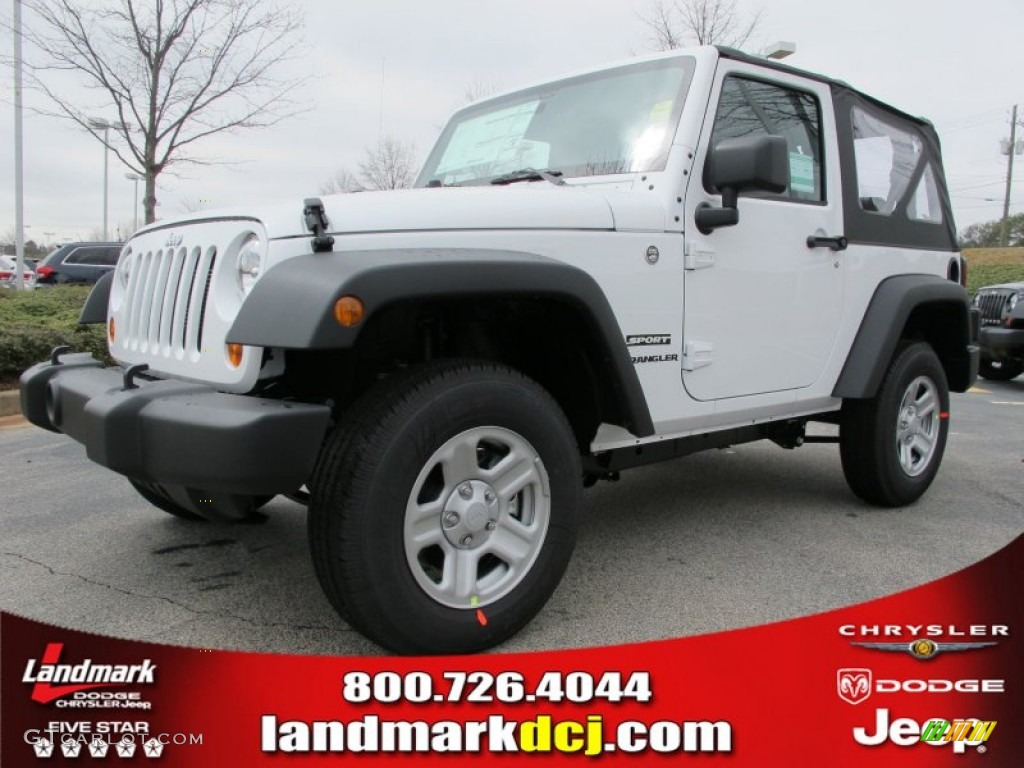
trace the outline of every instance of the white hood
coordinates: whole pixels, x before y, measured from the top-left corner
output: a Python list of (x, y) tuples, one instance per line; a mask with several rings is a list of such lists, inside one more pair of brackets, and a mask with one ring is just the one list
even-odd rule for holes
[[(665, 231), (666, 212), (657, 198), (606, 188), (552, 184), (541, 181), (499, 186), (431, 188), (329, 195), (321, 196), (329, 222), (328, 233), (341, 236), (354, 233), (462, 230), (553, 229), (643, 231)], [(302, 215), (303, 201), (296, 199), (292, 203), (205, 211), (176, 220), (176, 224), (215, 218), (247, 217), (262, 220), (270, 239), (309, 235)], [(152, 226), (165, 226), (171, 222), (161, 221)]]

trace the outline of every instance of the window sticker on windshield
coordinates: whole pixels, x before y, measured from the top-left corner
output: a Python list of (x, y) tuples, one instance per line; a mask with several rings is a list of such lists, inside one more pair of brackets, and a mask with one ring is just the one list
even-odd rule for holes
[(796, 192), (815, 193), (814, 177), (814, 164), (812, 156), (797, 152), (789, 152), (790, 178), (790, 190)]
[(523, 142), (523, 138), (540, 103), (535, 100), (466, 120), (458, 125), (452, 136), (437, 168), (437, 174), (468, 172), (479, 166), (482, 173), (495, 173), (494, 165), (503, 165), (513, 161)]
[(651, 109), (649, 117), (652, 123), (668, 120), (672, 112), (673, 104), (673, 100), (666, 100), (655, 103)]

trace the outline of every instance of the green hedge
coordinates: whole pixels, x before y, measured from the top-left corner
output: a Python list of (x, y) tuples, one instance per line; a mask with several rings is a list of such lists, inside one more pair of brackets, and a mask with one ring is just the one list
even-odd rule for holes
[(90, 286), (57, 286), (52, 288), (41, 288), (34, 291), (19, 291), (0, 289), (0, 384), (14, 385), (19, 374), (33, 364), (47, 358), (53, 347), (68, 344), (75, 351), (87, 351), (109, 363), (103, 326), (80, 326), (77, 322), (78, 315), (90, 290)]
[(974, 265), (968, 264), (968, 292), (972, 297), (981, 288), (986, 286), (1011, 282), (1024, 282), (1024, 263), (1008, 263), (1004, 264), (984, 264)]

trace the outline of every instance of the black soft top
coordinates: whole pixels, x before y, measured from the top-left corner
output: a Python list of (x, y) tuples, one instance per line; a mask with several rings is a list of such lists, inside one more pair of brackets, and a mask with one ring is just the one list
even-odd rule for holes
[(735, 49), (723, 46), (715, 46), (721, 57), (741, 61), (762, 67), (785, 72), (828, 84), (832, 87), (834, 92), (838, 90), (844, 90), (856, 95), (859, 99), (867, 101), (884, 110), (905, 120), (910, 121), (922, 126), (933, 127), (931, 122), (925, 118), (912, 115), (855, 88), (844, 81), (836, 79), (814, 72), (785, 64), (779, 61), (746, 53)]
[[(754, 56), (729, 47), (716, 46), (721, 57), (795, 75), (827, 84), (830, 88), (836, 113), (840, 155), (843, 168), (845, 235), (852, 242), (954, 251), (958, 250), (956, 229), (942, 164), (940, 139), (932, 123), (924, 118), (911, 115), (854, 88), (845, 82), (759, 56)], [(919, 164), (908, 184), (906, 195), (912, 194), (926, 167), (930, 166), (935, 176), (942, 213), (942, 223), (910, 221), (898, 216), (883, 217), (865, 210), (858, 204), (854, 142), (850, 113), (853, 107), (858, 107), (884, 120), (897, 123), (920, 137), (924, 150), (924, 162)]]

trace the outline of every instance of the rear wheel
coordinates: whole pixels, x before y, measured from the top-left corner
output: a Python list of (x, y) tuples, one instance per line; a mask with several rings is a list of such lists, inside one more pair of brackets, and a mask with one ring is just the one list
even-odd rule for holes
[(941, 363), (930, 346), (924, 343), (911, 343), (897, 350), (876, 396), (869, 400), (847, 400), (843, 405), (840, 435), (840, 452), (844, 474), (851, 489), (857, 496), (873, 504), (891, 507), (909, 504), (916, 500), (927, 490), (939, 468), (947, 439), (949, 399), (947, 382)]
[(998, 381), (1005, 381), (1014, 379), (1024, 371), (1024, 362), (1003, 360), (999, 361), (982, 359), (979, 366), (979, 374), (986, 379)]
[(479, 651), (506, 640), (534, 617), (558, 585), (574, 546), (581, 492), (579, 455), (573, 434), (557, 403), (538, 384), (509, 369), (489, 364), (442, 362), (396, 376), (370, 391), (335, 429), (323, 451), (314, 480), (308, 531), (317, 575), (332, 604), (349, 623), (381, 645), (399, 653), (454, 653)]

